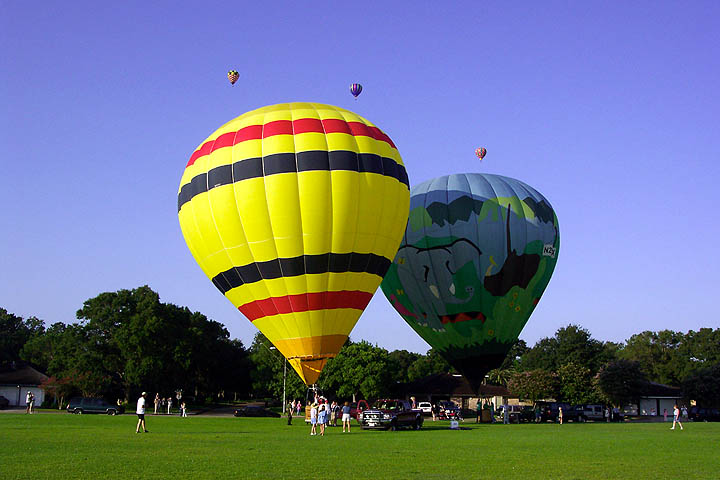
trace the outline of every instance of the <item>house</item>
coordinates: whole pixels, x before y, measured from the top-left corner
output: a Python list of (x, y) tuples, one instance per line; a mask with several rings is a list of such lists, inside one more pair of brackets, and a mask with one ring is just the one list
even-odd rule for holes
[(13, 362), (10, 366), (0, 371), (0, 395), (6, 397), (9, 401), (9, 406), (25, 406), (26, 396), (27, 392), (31, 391), (35, 397), (35, 405), (39, 406), (43, 403), (45, 394), (40, 387), (41, 383), (49, 378), (47, 376), (29, 365), (17, 362)]
[(623, 409), (627, 414), (645, 416), (662, 416), (664, 411), (667, 410), (668, 417), (672, 418), (674, 405), (676, 404), (681, 405), (683, 396), (680, 388), (661, 384), (653, 382), (649, 382), (639, 399), (639, 403), (626, 406)]

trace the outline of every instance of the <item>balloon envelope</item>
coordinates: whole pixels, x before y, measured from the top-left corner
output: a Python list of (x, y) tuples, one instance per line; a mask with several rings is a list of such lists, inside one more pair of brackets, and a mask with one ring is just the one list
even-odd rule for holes
[(487, 151), (484, 147), (480, 147), (475, 150), (475, 152), (476, 156), (482, 160), (485, 156), (487, 152)]
[(352, 95), (356, 98), (359, 96), (362, 91), (363, 88), (361, 84), (357, 83), (352, 83), (350, 86), (350, 90)]
[(396, 310), (416, 332), (441, 354), (476, 387), (481, 383), (486, 372), (499, 366), (532, 313), (549, 281), (556, 264), (559, 247), (558, 222), (551, 205), (540, 193), (523, 182), (503, 176), (486, 174), (458, 174), (433, 179), (411, 189), (410, 214), (404, 238), (396, 256), (382, 284), (382, 290)]
[(239, 78), (239, 74), (238, 71), (234, 70), (230, 70), (227, 75), (228, 76), (228, 80), (230, 81), (233, 86)]
[(181, 179), (178, 200), (179, 223), (191, 253), (215, 286), (279, 349), (307, 384), (314, 384), (328, 358), (336, 356), (384, 276), (399, 246), (407, 220), (409, 201), (408, 177), (397, 149), (388, 136), (364, 118), (342, 108), (312, 103), (292, 103), (264, 107), (237, 117), (214, 132), (192, 154)]

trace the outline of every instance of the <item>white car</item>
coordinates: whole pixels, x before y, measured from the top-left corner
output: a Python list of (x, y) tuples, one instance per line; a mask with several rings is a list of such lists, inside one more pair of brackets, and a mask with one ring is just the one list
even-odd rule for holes
[(432, 406), (430, 402), (419, 402), (418, 404), (418, 408), (425, 414), (431, 414), (432, 410)]

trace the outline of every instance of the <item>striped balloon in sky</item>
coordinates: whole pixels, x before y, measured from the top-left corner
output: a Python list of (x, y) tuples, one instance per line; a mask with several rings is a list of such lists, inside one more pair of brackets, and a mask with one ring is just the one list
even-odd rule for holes
[(352, 95), (356, 98), (361, 94), (363, 88), (361, 84), (357, 83), (352, 83), (350, 86), (350, 91)]
[(191, 156), (181, 180), (178, 195), (178, 214), (183, 235), (194, 258), (215, 285), (285, 356), (306, 384), (315, 383), (327, 360), (337, 354), (386, 273), (402, 239), (409, 211), (409, 181), (399, 153), (389, 137), (366, 119), (342, 108), (313, 103), (290, 103), (265, 107), (246, 113), (223, 125), (200, 145)]

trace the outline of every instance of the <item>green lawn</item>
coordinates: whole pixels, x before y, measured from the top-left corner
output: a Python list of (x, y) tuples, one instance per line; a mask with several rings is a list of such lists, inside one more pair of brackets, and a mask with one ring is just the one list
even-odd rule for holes
[(450, 431), (447, 422), (428, 422), (422, 431), (362, 431), (354, 425), (352, 433), (343, 435), (340, 428), (329, 428), (325, 437), (310, 437), (308, 428), (299, 418), (288, 428), (285, 419), (255, 419), (224, 417), (166, 417), (147, 415), (149, 434), (135, 434), (135, 415), (120, 416), (53, 414), (43, 413), (32, 415), (0, 413), (0, 476), (4, 479), (166, 479), (306, 478), (323, 479), (430, 478), (487, 479), (720, 479), (720, 423), (687, 423), (684, 431), (669, 431), (670, 425), (664, 423), (535, 425), (480, 425), (465, 423), (469, 430)]

